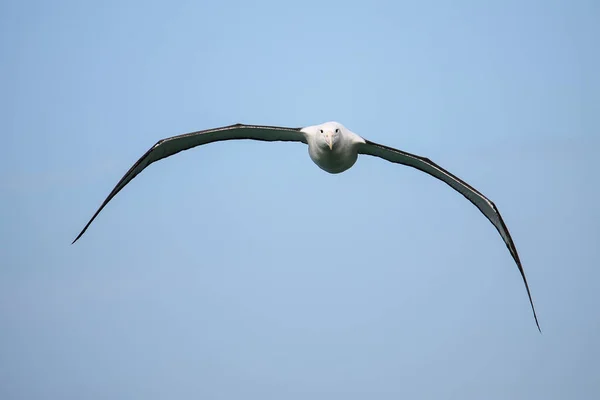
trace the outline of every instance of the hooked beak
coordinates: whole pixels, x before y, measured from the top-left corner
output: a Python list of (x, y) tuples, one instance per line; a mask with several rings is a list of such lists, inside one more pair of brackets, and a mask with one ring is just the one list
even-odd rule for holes
[(333, 133), (331, 132), (327, 132), (325, 137), (326, 139), (326, 141), (329, 146), (330, 150), (334, 149), (333, 148)]

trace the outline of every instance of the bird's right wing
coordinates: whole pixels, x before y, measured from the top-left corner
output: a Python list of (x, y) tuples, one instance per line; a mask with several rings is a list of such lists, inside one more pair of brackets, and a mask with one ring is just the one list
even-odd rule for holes
[(103, 208), (107, 205), (110, 200), (133, 179), (147, 167), (151, 164), (162, 159), (192, 148), (209, 143), (228, 140), (245, 139), (264, 141), (290, 141), (307, 143), (305, 135), (301, 132), (301, 128), (294, 128), (237, 124), (233, 125), (188, 133), (160, 140), (145, 153), (129, 170), (121, 179), (106, 198), (99, 208), (72, 243), (76, 242), (84, 233)]

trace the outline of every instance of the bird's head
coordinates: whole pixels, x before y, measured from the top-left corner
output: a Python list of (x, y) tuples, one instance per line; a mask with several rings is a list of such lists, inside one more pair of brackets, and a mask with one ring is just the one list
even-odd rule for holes
[(325, 148), (332, 150), (339, 141), (343, 128), (341, 124), (334, 122), (327, 123), (316, 126), (316, 132), (317, 142), (320, 147)]

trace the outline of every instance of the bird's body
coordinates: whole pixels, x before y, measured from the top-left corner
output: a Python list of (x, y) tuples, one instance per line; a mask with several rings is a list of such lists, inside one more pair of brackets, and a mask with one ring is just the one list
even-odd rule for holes
[[(356, 134), (336, 122), (330, 122), (320, 125), (303, 128), (301, 131), (305, 136), (307, 140), (309, 154), (314, 163), (323, 170), (332, 174), (341, 173), (352, 167), (358, 159), (358, 150), (359, 144), (364, 144), (365, 140)], [(326, 140), (320, 140), (321, 137), (326, 137), (326, 135), (331, 135), (333, 139), (331, 148), (328, 144)]]
[(277, 141), (301, 142), (307, 144), (310, 157), (317, 166), (328, 173), (335, 174), (340, 173), (352, 167), (360, 154), (378, 157), (394, 163), (413, 167), (442, 181), (457, 191), (478, 208), (495, 227), (503, 239), (520, 272), (524, 282), (538, 329), (539, 325), (527, 281), (516, 248), (508, 230), (495, 204), (475, 189), (462, 180), (428, 159), (369, 141), (351, 131), (338, 122), (328, 122), (323, 124), (299, 128), (295, 128), (239, 124), (189, 133), (160, 140), (145, 153), (129, 170), (117, 184), (73, 242), (78, 240), (109, 201), (133, 179), (147, 167), (153, 163), (182, 151), (206, 144), (220, 141), (246, 139), (272, 142)]

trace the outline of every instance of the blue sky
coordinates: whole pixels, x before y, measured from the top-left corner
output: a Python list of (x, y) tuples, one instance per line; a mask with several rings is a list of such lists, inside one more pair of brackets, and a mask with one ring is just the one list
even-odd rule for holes
[[(270, 2), (4, 1), (0, 4), (0, 116), (4, 142), (0, 167), (0, 399), (164, 399), (171, 398), (244, 399), (430, 399), (593, 399), (600, 393), (600, 269), (597, 161), (600, 106), (599, 2), (577, 1)], [(435, 179), (411, 169), (364, 156), (343, 175), (327, 175), (310, 161), (305, 145), (252, 142), (218, 143), (185, 152), (147, 168), (109, 204), (78, 243), (69, 245), (124, 172), (156, 141), (167, 136), (239, 122), (291, 126), (311, 125), (335, 119), (370, 140), (429, 157), (479, 189), (497, 204), (516, 242), (535, 300), (543, 335), (537, 331), (518, 270), (493, 226), (465, 199)]]

